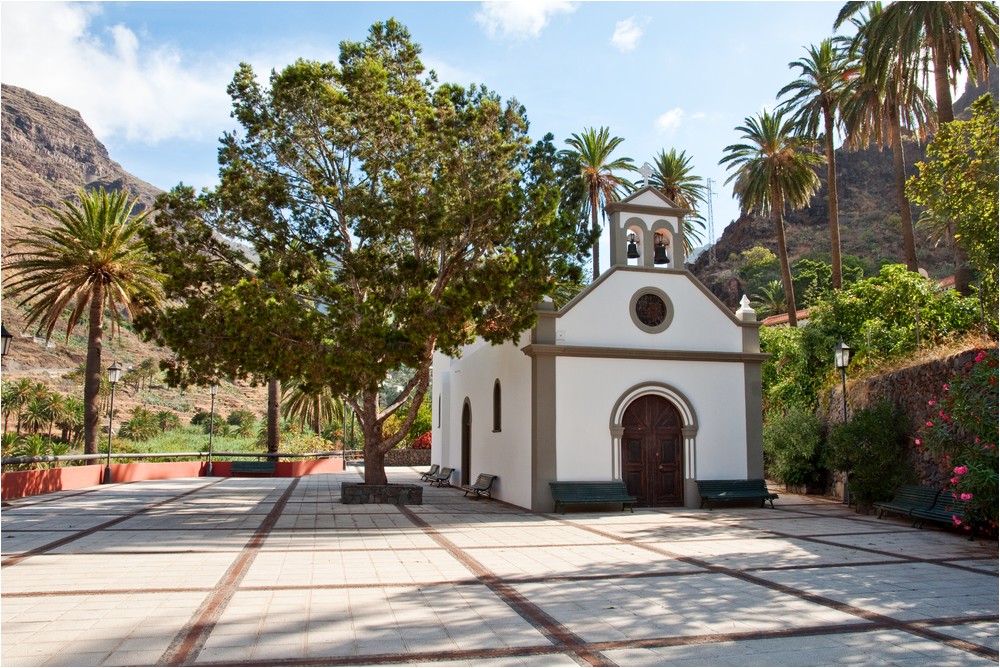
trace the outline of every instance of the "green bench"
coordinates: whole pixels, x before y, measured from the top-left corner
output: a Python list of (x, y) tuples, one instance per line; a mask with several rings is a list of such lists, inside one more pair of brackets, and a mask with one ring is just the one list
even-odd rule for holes
[(623, 481), (560, 481), (549, 483), (552, 495), (555, 502), (555, 511), (559, 512), (560, 506), (582, 504), (611, 503), (622, 503), (622, 512), (627, 504), (631, 512), (634, 512), (633, 506), (637, 501), (636, 497), (630, 495)]
[(421, 481), (429, 481), (430, 477), (435, 475), (439, 472), (440, 468), (438, 464), (432, 464), (429, 470), (421, 474)]
[(777, 494), (769, 491), (766, 486), (766, 482), (762, 479), (751, 479), (749, 480), (698, 480), (697, 484), (701, 501), (701, 508), (708, 504), (708, 509), (712, 511), (712, 502), (718, 501), (760, 500), (760, 507), (764, 506), (765, 502), (769, 502), (773, 508), (773, 500), (778, 498)]
[(963, 518), (967, 510), (968, 502), (953, 498), (952, 492), (945, 490), (940, 492), (931, 507), (913, 509), (911, 515), (914, 519), (914, 526), (920, 528), (924, 521), (932, 521), (944, 523), (950, 526), (955, 526), (954, 517)]
[(238, 474), (263, 475), (269, 475), (273, 476), (275, 474), (276, 464), (276, 460), (268, 460), (264, 461), (234, 461), (230, 462), (230, 474), (234, 476)]
[(466, 497), (470, 492), (475, 494), (475, 498), (484, 497), (492, 498), (491, 491), (493, 485), (498, 476), (490, 474), (485, 474), (481, 473), (474, 484), (467, 486), (462, 486)]
[(896, 513), (911, 519), (915, 510), (928, 510), (933, 507), (941, 494), (938, 489), (919, 485), (902, 485), (896, 491), (891, 501), (873, 503), (873, 507), (879, 510), (878, 518), (882, 518), (887, 512)]
[(449, 467), (445, 467), (440, 469), (438, 473), (430, 475), (425, 479), (433, 486), (441, 487), (446, 486), (450, 486), (450, 479), (455, 469)]

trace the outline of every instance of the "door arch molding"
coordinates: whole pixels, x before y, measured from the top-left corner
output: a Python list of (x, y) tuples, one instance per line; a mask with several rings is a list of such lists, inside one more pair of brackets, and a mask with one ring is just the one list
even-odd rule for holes
[(634, 400), (644, 395), (654, 395), (664, 398), (678, 410), (682, 423), (682, 438), (683, 475), (686, 485), (697, 478), (696, 444), (699, 427), (697, 415), (690, 400), (677, 387), (657, 381), (650, 381), (635, 385), (621, 394), (612, 409), (609, 422), (610, 440), (610, 455), (612, 466), (612, 475), (614, 479), (622, 479), (621, 445), (624, 429), (622, 421), (625, 411)]

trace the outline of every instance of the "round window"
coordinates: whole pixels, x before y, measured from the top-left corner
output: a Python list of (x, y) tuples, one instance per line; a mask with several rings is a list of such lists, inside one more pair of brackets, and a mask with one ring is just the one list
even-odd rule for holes
[(641, 329), (650, 333), (657, 333), (663, 331), (669, 326), (673, 316), (672, 304), (666, 294), (659, 290), (652, 288), (647, 288), (636, 293), (631, 300), (630, 309), (630, 314), (635, 324)]

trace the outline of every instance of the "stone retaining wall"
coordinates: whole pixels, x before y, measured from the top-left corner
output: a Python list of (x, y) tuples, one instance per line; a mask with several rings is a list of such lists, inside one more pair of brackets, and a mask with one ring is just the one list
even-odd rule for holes
[[(909, 423), (907, 459), (917, 474), (919, 484), (941, 488), (945, 487), (951, 475), (945, 462), (914, 442), (931, 413), (927, 401), (937, 398), (944, 384), (957, 373), (964, 371), (973, 362), (979, 349), (974, 349), (953, 356), (916, 365), (885, 374), (852, 382), (848, 374), (847, 391), (848, 412), (852, 415), (855, 411), (874, 406), (884, 398), (904, 412)], [(821, 399), (818, 415), (829, 424), (843, 421), (843, 395), (839, 383)], [(836, 472), (828, 493), (838, 497), (842, 496), (841, 476)]]
[(408, 449), (393, 449), (388, 452), (385, 463), (386, 466), (402, 466), (425, 467), (430, 465), (431, 461), (431, 449)]

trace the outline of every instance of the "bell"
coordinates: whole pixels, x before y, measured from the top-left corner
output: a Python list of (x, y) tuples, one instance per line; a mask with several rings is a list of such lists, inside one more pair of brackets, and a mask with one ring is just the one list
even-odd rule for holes
[(666, 245), (663, 241), (663, 238), (661, 234), (656, 234), (656, 241), (654, 247), (654, 254), (653, 261), (654, 265), (658, 265), (669, 264), (669, 260), (666, 253)]
[(627, 255), (627, 259), (636, 259), (641, 258), (637, 247), (636, 237), (634, 233), (630, 233), (628, 236)]

